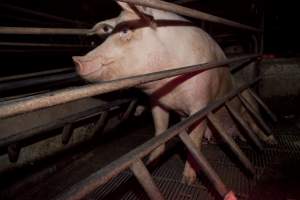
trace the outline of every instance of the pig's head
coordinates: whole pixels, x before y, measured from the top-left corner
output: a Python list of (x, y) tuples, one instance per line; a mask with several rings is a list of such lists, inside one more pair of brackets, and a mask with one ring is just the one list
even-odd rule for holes
[[(73, 59), (75, 63), (78, 74), (83, 78), (89, 81), (104, 81), (153, 72), (161, 70), (161, 66), (165, 67), (171, 64), (168, 54), (168, 50), (158, 37), (157, 27), (155, 25), (155, 20), (153, 15), (154, 9), (146, 8), (138, 6), (134, 6), (124, 3), (119, 2), (119, 4), (123, 10), (119, 16), (108, 21), (115, 26), (114, 29), (106, 40), (99, 46), (85, 55), (83, 56), (74, 56)], [(102, 22), (100, 27), (105, 27)]]

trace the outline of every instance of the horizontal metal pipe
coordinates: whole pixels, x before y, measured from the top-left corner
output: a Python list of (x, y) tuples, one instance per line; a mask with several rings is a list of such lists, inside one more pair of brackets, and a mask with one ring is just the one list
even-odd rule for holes
[(149, 7), (162, 10), (176, 13), (182, 15), (198, 19), (207, 21), (221, 24), (233, 27), (252, 31), (258, 32), (262, 31), (260, 29), (246, 25), (226, 19), (212, 15), (196, 10), (188, 8), (178, 5), (171, 3), (158, 0), (116, 0), (119, 1), (129, 3), (137, 5)]
[(21, 35), (87, 35), (90, 33), (90, 29), (82, 28), (54, 28), (26, 27), (5, 27), (1, 26), (0, 29), (0, 34), (4, 34)]
[(0, 42), (0, 46), (10, 46), (27, 47), (48, 47), (65, 48), (86, 48), (91, 47), (91, 45), (73, 44), (69, 44), (47, 43), (37, 43), (19, 42)]
[(36, 76), (49, 75), (59, 73), (70, 71), (74, 71), (74, 68), (60, 68), (62, 69), (58, 69), (43, 71), (31, 73), (27, 73), (25, 74), (15, 75), (11, 76), (3, 77), (0, 78), (0, 82), (9, 81), (15, 80), (16, 79), (20, 79), (31, 78)]
[(51, 122), (47, 124), (27, 130), (15, 133), (15, 134), (4, 137), (4, 138), (0, 136), (0, 148), (3, 147), (10, 145), (23, 140), (26, 139), (43, 134), (44, 131), (48, 131), (53, 130), (57, 128), (60, 128), (68, 124), (73, 123), (89, 118), (99, 115), (104, 111), (112, 108), (113, 107), (119, 106), (124, 104), (130, 102), (131, 99), (124, 99), (120, 100), (117, 100), (113, 102), (98, 106), (79, 113), (68, 116), (60, 119), (54, 120)]
[(153, 81), (189, 73), (202, 71), (222, 66), (226, 66), (227, 64), (259, 56), (257, 55), (250, 55), (236, 58), (227, 59), (220, 61), (196, 65), (174, 69), (157, 72), (125, 78), (116, 80), (103, 82), (101, 83), (88, 85), (70, 89), (66, 89), (48, 93), (37, 97), (33, 97), (29, 99), (22, 101), (4, 105), (5, 106), (0, 106), (0, 118), (7, 117), (22, 113), (56, 105), (60, 104), (91, 96), (93, 96), (118, 90), (135, 86)]
[(70, 188), (70, 189), (56, 199), (63, 200), (74, 200), (81, 199), (88, 194), (101, 185), (107, 182), (121, 172), (131, 166), (135, 161), (144, 157), (155, 149), (175, 136), (182, 132), (200, 119), (204, 117), (209, 113), (223, 105), (225, 101), (226, 101), (232, 98), (261, 79), (262, 78), (258, 77), (250, 82), (232, 91), (228, 94), (222, 98), (210, 103), (203, 109), (197, 112), (193, 115), (181, 121), (170, 128), (163, 133), (151, 139), (109, 164), (105, 167), (95, 172), (88, 177), (77, 183)]
[(79, 77), (75, 72), (73, 73), (61, 74), (57, 75), (53, 75), (45, 77), (38, 77), (27, 80), (20, 80), (12, 82), (10, 82), (0, 83), (0, 92), (5, 92), (9, 90), (13, 90), (14, 89), (27, 87), (37, 85), (43, 84), (51, 82), (61, 81), (65, 81), (73, 79), (75, 80), (77, 78), (79, 81)]
[(3, 3), (1, 3), (0, 6), (6, 9), (14, 10), (20, 12), (22, 12), (28, 14), (34, 15), (36, 16), (45, 18), (58, 21), (61, 22), (67, 23), (75, 25), (89, 25), (86, 23), (75, 20), (67, 19), (63, 17), (52, 15), (47, 13), (41, 12), (36, 11), (25, 8), (18, 7), (16, 6)]

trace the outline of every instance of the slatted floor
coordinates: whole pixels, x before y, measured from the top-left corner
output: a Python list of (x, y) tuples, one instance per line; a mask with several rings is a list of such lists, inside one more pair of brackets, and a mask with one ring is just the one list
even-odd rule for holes
[[(282, 122), (273, 129), (279, 144), (267, 146), (262, 152), (256, 151), (244, 143), (240, 145), (247, 156), (255, 167), (256, 175), (252, 177), (246, 174), (241, 166), (230, 154), (227, 149), (219, 145), (207, 144), (203, 145), (203, 153), (224, 182), (230, 188), (235, 191), (239, 199), (300, 199), (300, 155), (300, 129), (295, 121)], [(16, 195), (6, 194), (7, 199), (52, 199), (63, 192), (72, 185), (112, 160), (112, 155), (121, 156), (121, 152), (116, 153), (116, 145), (125, 152), (149, 138), (153, 132), (152, 128), (140, 126), (136, 129), (134, 133), (127, 136), (122, 137), (113, 143), (104, 145), (94, 150), (43, 180), (40, 180), (34, 187), (28, 188), (20, 195)], [(214, 191), (205, 178), (200, 175), (199, 179), (196, 184), (188, 186), (181, 182), (181, 175), (184, 165), (182, 153), (168, 155), (161, 163), (150, 169), (152, 175), (159, 188), (162, 192), (166, 199), (206, 199), (210, 200), (219, 199), (218, 195)], [(90, 200), (111, 199), (126, 199), (130, 200), (141, 199), (147, 199), (146, 194), (129, 171), (125, 171), (106, 184), (98, 188), (86, 198)]]

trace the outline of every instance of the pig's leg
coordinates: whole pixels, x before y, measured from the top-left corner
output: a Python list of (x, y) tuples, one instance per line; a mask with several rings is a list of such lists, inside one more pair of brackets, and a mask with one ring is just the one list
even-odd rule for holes
[[(188, 158), (185, 164), (182, 181), (187, 184), (191, 184), (195, 182), (197, 177), (196, 170), (197, 165), (192, 157), (192, 155), (188, 154)], [(192, 140), (200, 152), (200, 150), (201, 144), (204, 133), (206, 131), (207, 127), (206, 121), (202, 119), (201, 123), (197, 124), (195, 128), (192, 130), (191, 130), (190, 134), (189, 134)]]
[[(155, 136), (159, 135), (165, 131), (168, 127), (169, 121), (169, 112), (164, 109), (158, 105), (156, 105), (152, 107), (152, 115), (154, 123), (155, 129)], [(165, 143), (157, 148), (152, 152), (151, 153), (149, 157), (148, 162), (151, 162), (161, 155), (164, 152), (165, 148)]]

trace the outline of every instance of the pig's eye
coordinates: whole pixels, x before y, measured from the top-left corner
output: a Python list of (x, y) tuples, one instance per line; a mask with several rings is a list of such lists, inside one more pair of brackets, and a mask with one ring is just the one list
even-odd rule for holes
[(128, 27), (125, 27), (121, 30), (120, 35), (122, 37), (128, 36), (131, 31)]

